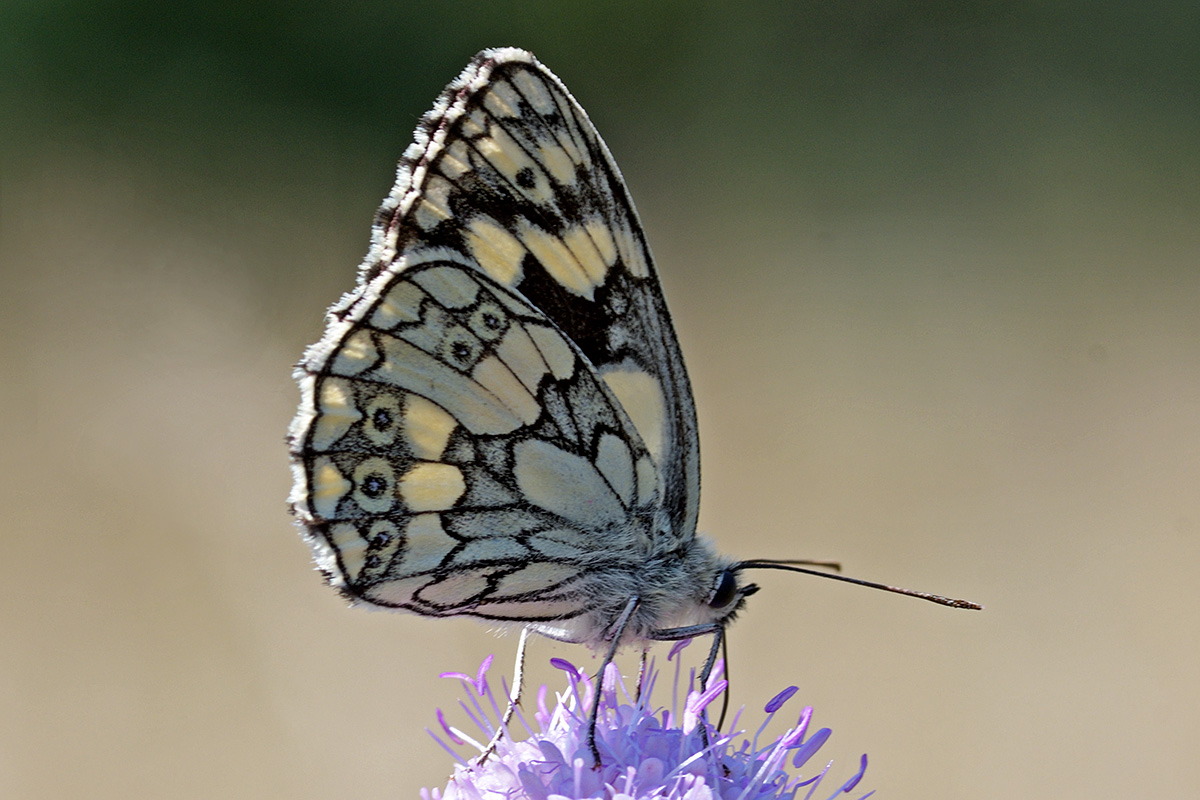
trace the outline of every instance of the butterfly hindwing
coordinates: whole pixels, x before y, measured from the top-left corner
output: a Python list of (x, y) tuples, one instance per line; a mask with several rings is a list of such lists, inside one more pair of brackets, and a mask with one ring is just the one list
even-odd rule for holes
[(658, 476), (641, 437), (579, 351), (539, 310), (467, 264), (437, 259), (380, 276), (351, 312), (301, 364), (304, 404), (312, 413), (294, 429), (297, 477), (295, 505), (329, 577), (351, 597), (433, 616), (468, 614), (495, 619), (530, 621), (569, 618), (588, 610), (578, 583), (585, 570), (628, 569), (648, 543), (596, 538), (634, 518), (652, 518), (658, 504)]

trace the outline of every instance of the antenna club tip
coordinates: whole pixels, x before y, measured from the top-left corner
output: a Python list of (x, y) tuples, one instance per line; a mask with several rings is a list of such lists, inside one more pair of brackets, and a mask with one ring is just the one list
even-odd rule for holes
[(944, 605), (954, 608), (958, 608), (972, 610), (983, 610), (984, 606), (980, 604), (969, 601), (957, 599), (938, 597), (936, 601)]

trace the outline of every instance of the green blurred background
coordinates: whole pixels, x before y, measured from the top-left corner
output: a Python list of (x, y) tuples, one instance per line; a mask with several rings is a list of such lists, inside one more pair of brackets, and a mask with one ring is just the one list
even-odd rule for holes
[[(1200, 796), (1200, 613), (1200, 7), (1193, 2), (830, 3), (536, 2), (179, 3), (9, 0), (1, 6), (0, 402), (4, 406), (0, 622), (0, 796), (17, 798), (408, 797), (445, 781), (451, 762), (420, 730), (458, 695), (436, 672), (471, 669), (490, 651), (506, 675), (514, 644), (471, 622), (349, 611), (318, 579), (284, 509), (289, 480), (283, 436), (297, 399), (289, 367), (321, 332), (323, 309), (352, 284), (373, 215), (417, 118), (479, 48), (510, 43), (531, 49), (565, 80), (605, 135), (637, 198), (693, 375), (704, 445), (703, 528), (737, 556), (839, 558), (849, 574), (983, 601), (977, 615), (807, 578), (771, 574), (732, 633), (734, 703), (758, 706), (790, 682), (834, 735), (825, 750), (845, 777), (865, 750), (872, 760), (864, 785), (889, 798)], [(594, 666), (582, 648), (533, 642), (534, 684), (552, 654)]]

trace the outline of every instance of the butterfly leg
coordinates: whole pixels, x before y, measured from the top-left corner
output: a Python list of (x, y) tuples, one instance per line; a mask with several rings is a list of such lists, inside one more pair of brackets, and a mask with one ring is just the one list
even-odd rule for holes
[(513, 676), (513, 681), (509, 694), (506, 710), (498, 727), (489, 743), (475, 762), (481, 766), (494, 752), (502, 739), (507, 733), (508, 726), (520, 701), (523, 684), (523, 668), (527, 641), (531, 630), (528, 626), (522, 628), (518, 644)]
[(647, 669), (648, 649), (644, 647), (641, 652), (635, 696), (635, 701), (640, 701), (641, 699)]
[[(721, 645), (724, 639), (724, 627), (718, 627), (713, 633), (713, 639), (711, 647), (700, 677), (700, 688), (702, 692), (707, 690), (709, 679), (719, 654)], [(707, 725), (707, 707), (701, 711), (702, 724), (701, 729), (701, 736), (705, 749), (709, 745)], [(722, 711), (722, 722), (724, 715)]]
[[(707, 685), (724, 640), (724, 626), (718, 623), (689, 626), (680, 628), (664, 629), (650, 632), (649, 637), (655, 640), (664, 641), (677, 641), (707, 634), (713, 634), (713, 641), (700, 676), (699, 687), (702, 692), (707, 689)], [(706, 748), (709, 744), (707, 725), (707, 710), (700, 712), (703, 723), (700, 727), (702, 742)]]
[[(724, 674), (727, 687), (731, 684), (731, 675), (730, 660), (728, 652), (728, 640), (722, 631), (721, 640), (721, 657), (724, 663)], [(723, 694), (721, 712), (716, 725), (717, 731), (723, 728), (729, 706), (729, 693), (727, 689)]]
[(601, 759), (596, 743), (596, 727), (605, 674), (609, 665), (614, 659), (622, 634), (639, 602), (638, 597), (632, 597), (627, 603), (623, 611), (611, 629), (611, 643), (596, 678), (596, 684), (589, 715), (587, 738), (587, 744), (593, 756), (594, 762), (593, 769), (599, 769), (601, 765)]

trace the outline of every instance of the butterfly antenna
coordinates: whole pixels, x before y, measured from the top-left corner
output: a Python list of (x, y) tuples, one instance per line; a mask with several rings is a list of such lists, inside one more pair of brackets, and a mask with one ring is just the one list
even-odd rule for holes
[(898, 594), (915, 597), (949, 607), (976, 610), (982, 610), (983, 606), (973, 602), (888, 585), (815, 570), (803, 567), (797, 564), (811, 564), (815, 562), (760, 559), (740, 562), (734, 565), (732, 569), (736, 571), (747, 569), (775, 569), (813, 575), (854, 584)]
[[(800, 559), (754, 559), (752, 563), (756, 565), (768, 565), (809, 566), (827, 569), (837, 572), (841, 572), (841, 563), (835, 561)], [(752, 562), (743, 562), (740, 567)]]

